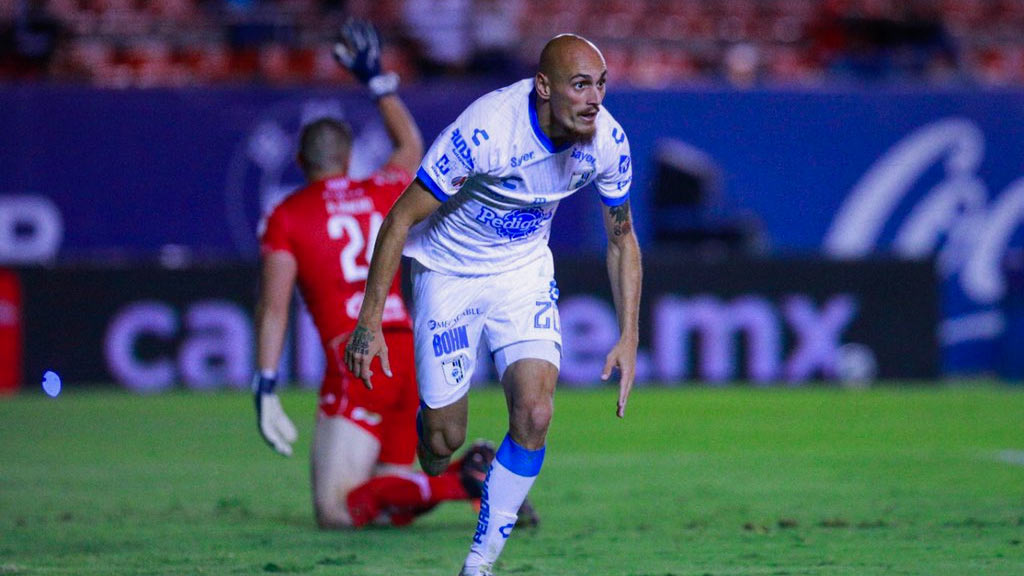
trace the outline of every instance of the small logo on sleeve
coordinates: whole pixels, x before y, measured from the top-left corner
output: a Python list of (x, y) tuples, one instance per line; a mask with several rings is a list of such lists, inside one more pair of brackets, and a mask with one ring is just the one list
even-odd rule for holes
[(447, 175), (450, 171), (450, 160), (447, 154), (443, 154), (439, 160), (434, 164), (435, 170), (441, 175)]
[(451, 142), (457, 159), (469, 170), (473, 170), (475, 166), (469, 145), (461, 133), (460, 129), (455, 129), (452, 133), (451, 138)]

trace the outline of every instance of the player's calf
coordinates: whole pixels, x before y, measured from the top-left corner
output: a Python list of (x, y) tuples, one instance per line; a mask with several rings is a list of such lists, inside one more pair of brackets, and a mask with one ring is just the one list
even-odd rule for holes
[(425, 473), (431, 476), (439, 476), (450, 466), (452, 455), (464, 444), (466, 431), (465, 398), (455, 404), (439, 409), (431, 410), (422, 404), (417, 416), (417, 428), (419, 439), (417, 446), (417, 454), (421, 467)]
[(417, 455), (421, 467), (426, 474), (430, 476), (437, 476), (443, 473), (450, 465), (453, 451), (448, 451), (447, 455), (440, 455), (435, 453), (434, 449), (426, 445), (423, 438), (421, 437), (417, 447)]

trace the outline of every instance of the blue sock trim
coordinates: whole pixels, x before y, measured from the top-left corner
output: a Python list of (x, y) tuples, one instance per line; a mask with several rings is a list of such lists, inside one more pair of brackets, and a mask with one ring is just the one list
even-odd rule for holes
[(529, 450), (516, 443), (510, 436), (506, 435), (497, 452), (496, 459), (506, 468), (515, 474), (525, 477), (534, 477), (538, 475), (544, 460), (546, 446), (536, 450)]

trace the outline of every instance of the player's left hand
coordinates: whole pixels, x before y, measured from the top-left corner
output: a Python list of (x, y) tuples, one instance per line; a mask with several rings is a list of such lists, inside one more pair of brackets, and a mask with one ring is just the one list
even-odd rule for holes
[(298, 438), (297, 430), (282, 408), (279, 398), (273, 391), (277, 378), (269, 378), (258, 373), (254, 377), (253, 386), (254, 400), (259, 431), (264, 440), (277, 452), (285, 456), (292, 456), (292, 445)]
[(634, 383), (637, 352), (637, 343), (620, 340), (607, 356), (601, 377), (601, 381), (607, 381), (611, 376), (614, 370), (618, 370), (620, 392), (618, 400), (616, 413), (619, 418), (624, 418), (627, 401)]

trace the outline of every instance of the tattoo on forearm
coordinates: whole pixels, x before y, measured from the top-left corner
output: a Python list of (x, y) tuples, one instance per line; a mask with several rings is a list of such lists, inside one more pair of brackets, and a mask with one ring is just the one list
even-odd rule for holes
[(353, 353), (366, 354), (369, 352), (369, 347), (374, 338), (374, 336), (369, 330), (362, 326), (357, 326), (354, 331), (347, 348), (349, 352)]
[(610, 212), (615, 222), (613, 229), (613, 235), (619, 236), (630, 233), (632, 229), (629, 204), (628, 202), (610, 208)]

